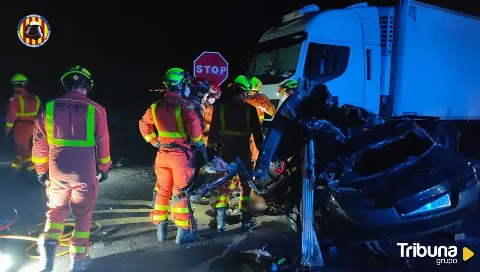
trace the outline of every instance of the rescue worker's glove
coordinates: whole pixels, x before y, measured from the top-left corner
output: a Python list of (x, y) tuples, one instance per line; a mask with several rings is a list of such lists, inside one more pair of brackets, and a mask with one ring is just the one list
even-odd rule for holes
[(45, 183), (48, 178), (48, 172), (41, 174), (37, 174), (37, 179), (42, 186), (46, 186)]
[(97, 175), (98, 180), (99, 178), (99, 183), (100, 183), (108, 179), (108, 172), (104, 172), (100, 171), (99, 172)]

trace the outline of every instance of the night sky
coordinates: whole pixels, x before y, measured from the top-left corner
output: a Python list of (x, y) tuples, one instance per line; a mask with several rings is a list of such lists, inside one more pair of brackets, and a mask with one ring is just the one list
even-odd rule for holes
[[(349, 0), (328, 0), (310, 1), (306, 0), (286, 1), (259, 0), (231, 1), (98, 1), (62, 1), (60, 5), (53, 1), (47, 7), (44, 3), (31, 5), (29, 1), (2, 7), (0, 19), (0, 30), (2, 34), (2, 49), (0, 53), (0, 97), (3, 101), (11, 95), (10, 77), (16, 72), (24, 73), (31, 80), (30, 89), (44, 99), (52, 98), (64, 92), (59, 79), (66, 69), (75, 65), (82, 65), (92, 72), (95, 83), (95, 87), (90, 97), (106, 107), (109, 113), (127, 112), (124, 108), (144, 110), (158, 95), (147, 90), (160, 87), (163, 74), (169, 67), (181, 67), (191, 71), (194, 59), (203, 51), (219, 51), (229, 61), (231, 77), (246, 70), (247, 58), (255, 52), (256, 44), (263, 33), (281, 20), (281, 16), (305, 5), (315, 3), (323, 9), (346, 6), (361, 1)], [(51, 35), (46, 44), (38, 48), (30, 48), (24, 45), (18, 40), (16, 31), (17, 25), (23, 17), (30, 14), (39, 14), (49, 21), (51, 28)]]
[[(160, 87), (163, 74), (169, 67), (180, 67), (192, 71), (193, 61), (202, 51), (219, 51), (229, 62), (231, 76), (246, 71), (247, 57), (254, 53), (256, 44), (263, 33), (281, 20), (282, 15), (308, 4), (313, 1), (295, 1), (280, 5), (278, 1), (247, 1), (239, 2), (227, 1), (119, 1), (114, 4), (109, 1), (97, 1), (95, 5), (89, 1), (63, 1), (61, 5), (52, 5), (48, 7), (40, 5), (27, 5), (23, 8), (1, 9), (3, 14), (1, 28), (3, 49), (1, 55), (0, 89), (4, 90), (1, 98), (7, 98), (11, 91), (10, 78), (14, 72), (24, 73), (31, 81), (31, 90), (45, 99), (61, 94), (63, 90), (59, 80), (64, 71), (70, 67), (79, 64), (90, 70), (95, 82), (95, 87), (90, 96), (106, 107), (108, 112), (123, 111), (124, 107), (140, 107), (143, 111), (158, 95), (147, 90)], [(39, 14), (47, 19), (51, 27), (51, 36), (45, 45), (37, 48), (30, 48), (24, 45), (18, 40), (16, 32), (17, 25), (23, 17), (30, 14)]]

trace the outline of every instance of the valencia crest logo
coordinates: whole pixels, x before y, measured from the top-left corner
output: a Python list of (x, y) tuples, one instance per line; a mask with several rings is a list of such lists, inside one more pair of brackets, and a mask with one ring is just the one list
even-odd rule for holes
[(17, 30), (18, 37), (23, 44), (29, 47), (39, 47), (45, 44), (50, 37), (51, 29), (49, 24), (47, 20), (42, 16), (34, 14), (26, 16), (22, 19), (18, 25)]

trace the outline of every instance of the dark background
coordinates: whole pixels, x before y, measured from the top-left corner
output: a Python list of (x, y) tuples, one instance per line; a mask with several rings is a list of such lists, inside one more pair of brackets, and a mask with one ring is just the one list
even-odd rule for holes
[[(274, 1), (270, 0), (220, 1), (98, 1), (48, 1), (4, 3), (0, 11), (0, 34), (2, 32), (0, 56), (0, 98), (3, 102), (12, 94), (10, 82), (11, 76), (16, 72), (24, 73), (30, 80), (30, 90), (45, 100), (52, 98), (63, 93), (59, 79), (68, 68), (75, 65), (82, 65), (91, 71), (95, 82), (95, 88), (90, 95), (93, 99), (106, 107), (112, 126), (121, 121), (121, 129), (132, 131), (132, 137), (138, 136), (137, 122), (149, 105), (158, 98), (159, 94), (147, 90), (161, 87), (161, 81), (166, 69), (173, 67), (181, 67), (191, 71), (194, 59), (203, 51), (218, 51), (229, 61), (230, 75), (234, 76), (245, 71), (248, 57), (254, 54), (256, 45), (262, 34), (274, 25), (280, 23), (282, 15), (312, 3), (317, 4), (321, 9), (340, 8), (363, 1), (353, 0), (318, 0)], [(46, 44), (38, 48), (30, 48), (24, 45), (18, 40), (16, 30), (18, 24), (23, 17), (30, 14), (39, 14), (47, 19), (51, 27), (51, 35)], [(465, 0), (443, 1), (428, 0), (422, 2), (434, 2), (467, 12), (475, 12), (474, 1)]]
[[(219, 51), (229, 62), (231, 76), (245, 72), (248, 57), (255, 52), (256, 44), (263, 33), (281, 20), (281, 16), (305, 5), (315, 3), (322, 9), (347, 6), (362, 1), (356, 0), (316, 0), (274, 1), (270, 0), (220, 1), (98, 1), (87, 1), (42, 1), (9, 5), (4, 4), (0, 12), (1, 16), (2, 50), (0, 50), (0, 87), (2, 98), (7, 98), (10, 94), (10, 78), (16, 71), (27, 75), (31, 81), (31, 90), (45, 99), (63, 93), (59, 79), (63, 72), (68, 68), (75, 65), (82, 65), (92, 72), (96, 85), (95, 91), (90, 95), (106, 107), (109, 112), (125, 112), (125, 107), (146, 107), (157, 94), (147, 91), (159, 87), (164, 72), (170, 67), (178, 66), (192, 71), (193, 61), (202, 51)], [(52, 30), (51, 35), (46, 44), (38, 48), (30, 48), (22, 44), (17, 38), (16, 29), (18, 23), (25, 15), (38, 14), (44, 16), (49, 22)], [(466, 3), (475, 1), (444, 1), (427, 0), (426, 2), (448, 3), (467, 11), (472, 11)]]
[[(2, 22), (2, 44), (8, 50), (2, 50), (0, 80), (0, 85), (3, 90), (10, 90), (10, 78), (14, 72), (21, 72), (27, 75), (31, 81), (31, 90), (44, 98), (63, 93), (59, 79), (66, 69), (75, 65), (81, 65), (89, 69), (94, 78), (96, 87), (91, 96), (106, 107), (109, 113), (124, 112), (125, 107), (140, 107), (143, 111), (158, 95), (147, 90), (159, 87), (165, 70), (171, 67), (180, 67), (192, 71), (193, 61), (202, 51), (219, 51), (229, 62), (231, 76), (245, 72), (248, 57), (254, 53), (258, 41), (263, 33), (281, 20), (281, 16), (312, 2), (307, 0), (286, 2), (245, 0), (247, 1), (121, 1), (114, 3), (109, 1), (85, 2), (65, 1), (61, 4), (25, 6), (18, 8), (2, 9)], [(16, 30), (18, 22), (25, 16), (31, 14), (40, 14), (48, 20), (52, 30), (51, 35), (46, 44), (38, 48), (30, 48), (22, 44), (17, 37)], [(317, 1), (319, 5), (330, 8), (335, 1)], [(345, 1), (334, 6), (344, 6), (346, 2), (356, 1)]]

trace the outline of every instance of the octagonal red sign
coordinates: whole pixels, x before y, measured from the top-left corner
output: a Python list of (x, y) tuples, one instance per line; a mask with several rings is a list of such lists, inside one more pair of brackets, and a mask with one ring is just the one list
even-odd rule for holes
[(204, 51), (194, 62), (194, 74), (195, 78), (202, 80), (206, 80), (210, 81), (219, 85), (223, 83), (228, 77), (228, 63), (219, 52), (212, 52)]

